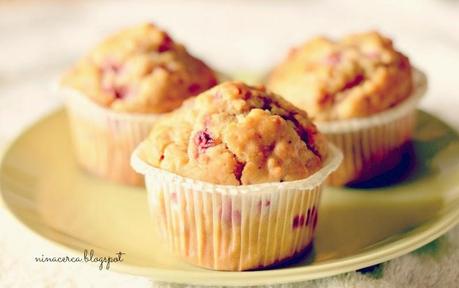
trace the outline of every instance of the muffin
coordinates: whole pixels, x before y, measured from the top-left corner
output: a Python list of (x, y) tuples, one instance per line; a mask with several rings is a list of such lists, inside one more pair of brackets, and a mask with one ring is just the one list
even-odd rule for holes
[(239, 82), (225, 82), (185, 102), (182, 107), (159, 120), (146, 140), (142, 142), (133, 154), (132, 163), (135, 170), (145, 175), (150, 204), (153, 214), (174, 252), (187, 261), (196, 265), (217, 270), (247, 270), (271, 266), (302, 254), (312, 241), (317, 222), (317, 215), (322, 185), (327, 176), (340, 164), (340, 152), (329, 145), (305, 113), (280, 97), (268, 92), (263, 88), (251, 87)]
[(335, 41), (322, 37), (315, 38), (292, 50), (284, 61), (274, 69), (268, 78), (267, 84), (268, 88), (282, 95), (298, 107), (304, 109), (315, 120), (319, 130), (323, 133), (344, 152), (344, 160), (341, 166), (329, 179), (330, 183), (336, 185), (347, 184), (367, 180), (391, 168), (398, 163), (406, 143), (410, 141), (415, 121), (415, 107), (426, 86), (426, 80), (424, 75), (412, 67), (408, 58), (394, 48), (392, 41), (375, 31), (347, 36), (339, 41)]
[(152, 24), (143, 24), (120, 31), (102, 42), (63, 76), (60, 82), (60, 91), (64, 93), (69, 114), (77, 160), (89, 172), (114, 181), (127, 184), (142, 184), (142, 177), (131, 169), (129, 163), (130, 155), (137, 144), (147, 136), (154, 122), (163, 114), (171, 111), (180, 106), (184, 100), (214, 86), (217, 82), (214, 72), (200, 60), (190, 55), (182, 44), (175, 43), (169, 35)]

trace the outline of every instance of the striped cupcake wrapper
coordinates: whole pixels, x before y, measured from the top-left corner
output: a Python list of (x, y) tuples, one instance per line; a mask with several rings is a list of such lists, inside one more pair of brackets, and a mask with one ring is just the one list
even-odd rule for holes
[(370, 179), (392, 168), (397, 165), (401, 158), (407, 143), (409, 143), (415, 126), (416, 107), (421, 97), (424, 95), (427, 88), (427, 79), (424, 73), (418, 70), (414, 70), (413, 76), (414, 82), (414, 87), (412, 95), (402, 103), (389, 110), (377, 114), (369, 117), (329, 122), (321, 122), (317, 123), (319, 131), (326, 135), (329, 140), (342, 150), (344, 157), (342, 164), (328, 179), (327, 184), (336, 186)]
[(143, 185), (143, 177), (134, 171), (130, 166), (130, 157), (132, 152), (139, 143), (147, 137), (154, 123), (161, 116), (155, 115), (132, 114), (116, 112), (93, 103), (89, 98), (74, 90), (66, 88), (62, 88), (57, 91), (64, 97), (70, 122), (70, 127), (77, 161), (85, 170), (102, 178), (123, 184), (134, 185)]
[(306, 179), (279, 183), (269, 183), (243, 186), (217, 185), (194, 180), (176, 175), (151, 166), (138, 157), (135, 151), (132, 157), (132, 165), (136, 171), (145, 175), (146, 184), (152, 216), (158, 222), (158, 226), (174, 253), (190, 263), (210, 269), (236, 271), (257, 269), (271, 266), (303, 254), (312, 243), (317, 222), (319, 204), (323, 184), (329, 174), (337, 168), (342, 159), (342, 153), (331, 145), (330, 155), (320, 170)]

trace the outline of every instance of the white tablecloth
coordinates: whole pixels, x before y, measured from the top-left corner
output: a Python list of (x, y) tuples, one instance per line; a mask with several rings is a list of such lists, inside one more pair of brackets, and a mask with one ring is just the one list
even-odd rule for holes
[[(420, 106), (459, 129), (459, 98), (457, 93), (459, 58), (459, 1), (450, 0), (392, 1), (241, 1), (105, 1), (96, 2), (68, 1), (15, 1), (0, 2), (0, 146), (4, 145), (20, 132), (22, 128), (61, 103), (49, 93), (49, 85), (55, 77), (103, 36), (125, 25), (151, 20), (168, 29), (174, 37), (185, 43), (192, 52), (206, 59), (211, 65), (223, 71), (265, 71), (283, 56), (290, 46), (316, 34), (324, 33), (334, 37), (349, 32), (370, 29), (378, 29), (393, 36), (398, 47), (407, 52), (415, 64), (428, 73), (430, 84), (429, 93)], [(63, 251), (28, 231), (13, 219), (0, 207), (0, 287), (79, 287), (98, 286), (123, 287), (127, 286), (146, 287), (161, 285), (144, 278), (99, 271), (95, 265), (36, 263), (33, 258), (42, 255), (65, 255)], [(459, 287), (459, 227), (419, 252), (404, 256), (384, 264), (381, 271), (366, 274), (351, 273), (321, 280), (294, 284), (300, 287)]]

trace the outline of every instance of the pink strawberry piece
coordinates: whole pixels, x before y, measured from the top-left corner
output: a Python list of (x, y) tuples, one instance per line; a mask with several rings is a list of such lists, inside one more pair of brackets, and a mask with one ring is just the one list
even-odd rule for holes
[(319, 99), (319, 103), (320, 105), (324, 105), (328, 103), (331, 103), (332, 99), (333, 99), (331, 95), (327, 93), (324, 94), (323, 93)]
[(222, 207), (220, 207), (218, 215), (220, 219), (222, 219), (224, 223), (230, 224), (234, 224), (239, 225), (241, 222), (241, 213), (239, 210), (233, 209), (231, 201), (225, 201)]
[(210, 133), (207, 129), (205, 129), (196, 133), (195, 137), (194, 138), (194, 143), (197, 147), (199, 153), (203, 153), (209, 148), (215, 145), (215, 141), (212, 137)]
[(342, 91), (347, 90), (353, 88), (358, 85), (362, 82), (364, 81), (364, 76), (362, 74), (358, 74), (355, 78), (350, 81), (346, 83), (342, 90)]
[(314, 153), (317, 157), (321, 158), (322, 157), (317, 149), (314, 144), (314, 136), (316, 133), (316, 131), (309, 129), (305, 129), (303, 125), (296, 119), (296, 114), (294, 113), (289, 113), (288, 115), (282, 116), (285, 120), (290, 121), (294, 124), (294, 128), (295, 130), (299, 135), (301, 139), (306, 145), (310, 151)]
[(213, 78), (209, 80), (209, 87), (212, 87), (218, 84), (217, 79)]
[(127, 87), (123, 86), (113, 86), (109, 87), (104, 87), (104, 90), (108, 93), (114, 96), (115, 99), (119, 99), (120, 100), (124, 99), (128, 96), (129, 92), (129, 90)]
[(188, 90), (191, 94), (195, 94), (199, 92), (200, 90), (200, 85), (196, 83), (192, 83), (194, 84), (189, 85)]
[(126, 97), (129, 93), (129, 92), (128, 88), (124, 86), (119, 86), (121, 87), (115, 87), (114, 90), (114, 94), (116, 99), (122, 99), (126, 98)]
[(262, 98), (263, 104), (262, 109), (265, 110), (270, 110), (271, 108), (272, 103), (272, 99), (268, 98)]
[(235, 177), (238, 181), (241, 185), (242, 184), (241, 181), (242, 173), (245, 166), (245, 163), (241, 162), (239, 162), (236, 158), (236, 162), (233, 173), (234, 173)]
[(128, 87), (119, 85), (115, 85), (110, 77), (103, 77), (108, 74), (112, 76), (120, 73), (123, 67), (120, 63), (111, 59), (107, 59), (100, 68), (103, 74), (102, 85), (104, 90), (108, 93), (112, 95), (116, 99), (123, 99), (127, 97), (130, 92)]
[(257, 203), (257, 211), (260, 212), (262, 208), (266, 208), (270, 206), (271, 205), (271, 201), (269, 200), (259, 200)]
[(173, 45), (173, 42), (169, 35), (166, 34), (163, 39), (162, 43), (158, 46), (158, 52), (161, 53), (171, 50)]
[(340, 63), (342, 57), (341, 53), (338, 52), (334, 52), (330, 54), (325, 58), (325, 63), (329, 65), (334, 66)]
[(273, 144), (266, 146), (262, 146), (261, 149), (261, 155), (263, 158), (263, 159), (267, 160), (273, 153), (274, 147), (275, 149), (275, 144)]
[(242, 95), (242, 97), (245, 101), (246, 100), (250, 99), (252, 96), (252, 94), (250, 90), (248, 90), (243, 92), (245, 93)]
[(405, 59), (401, 59), (399, 63), (398, 62), (398, 67), (402, 70), (408, 69), (410, 66), (410, 65), (409, 61)]
[(305, 222), (305, 218), (304, 215), (300, 214), (301, 215), (296, 215), (293, 219), (292, 224), (292, 228), (295, 229), (300, 227), (303, 226), (304, 222)]

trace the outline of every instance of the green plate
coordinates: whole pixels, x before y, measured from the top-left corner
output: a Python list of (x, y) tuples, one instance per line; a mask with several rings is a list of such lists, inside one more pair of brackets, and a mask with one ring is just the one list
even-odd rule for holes
[(132, 274), (145, 275), (157, 280), (194, 284), (221, 285), (246, 285), (284, 283), (324, 277), (355, 270), (386, 261), (407, 253), (437, 238), (455, 225), (459, 219), (459, 137), (455, 131), (433, 116), (419, 111), (419, 119), (411, 152), (393, 172), (355, 188), (326, 188), (321, 208), (317, 235), (312, 253), (299, 262), (273, 270), (245, 272), (219, 272), (202, 269), (186, 264), (169, 253), (157, 234), (153, 222), (149, 217), (145, 190), (138, 188), (123, 187), (97, 179), (79, 170), (73, 158), (66, 116), (61, 109), (41, 120), (23, 133), (9, 148), (3, 158), (0, 169), (0, 185), (4, 203), (13, 215), (33, 231), (52, 241), (70, 249), (71, 253), (81, 256), (84, 249), (95, 249), (97, 255), (112, 255), (120, 250), (125, 253), (124, 262), (112, 265), (112, 269)]

